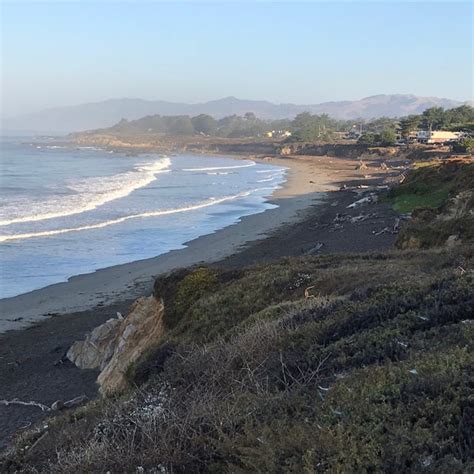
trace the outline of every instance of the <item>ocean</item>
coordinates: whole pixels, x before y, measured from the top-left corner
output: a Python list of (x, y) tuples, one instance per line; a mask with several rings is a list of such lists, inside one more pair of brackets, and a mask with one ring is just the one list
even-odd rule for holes
[(59, 145), (54, 139), (37, 141), (27, 137), (1, 138), (0, 223), (0, 298), (10, 297), (66, 280), (72, 276), (92, 272), (98, 269), (156, 256), (185, 246), (186, 242), (237, 222), (243, 216), (259, 213), (276, 206), (266, 201), (285, 180), (286, 168), (220, 156), (195, 156), (187, 154), (169, 156), (152, 154), (133, 156), (94, 148)]

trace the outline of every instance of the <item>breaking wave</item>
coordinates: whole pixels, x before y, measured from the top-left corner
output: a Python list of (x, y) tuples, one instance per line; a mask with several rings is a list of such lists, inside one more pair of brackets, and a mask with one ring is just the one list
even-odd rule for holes
[[(107, 177), (93, 177), (68, 184), (66, 188), (74, 193), (69, 195), (51, 198), (41, 202), (36, 209), (29, 201), (21, 202), (2, 207), (0, 211), (0, 226), (19, 223), (39, 221), (78, 214), (95, 209), (111, 201), (126, 197), (136, 190), (146, 186), (153, 182), (158, 174), (166, 172), (171, 163), (170, 158), (164, 157), (154, 162), (138, 165), (131, 171)], [(13, 215), (16, 217), (8, 217)]]
[(0, 242), (4, 242), (14, 240), (18, 240), (41, 237), (47, 237), (67, 233), (93, 229), (98, 229), (121, 223), (133, 219), (163, 216), (191, 211), (204, 208), (232, 200), (250, 195), (252, 192), (259, 191), (267, 188), (260, 188), (258, 189), (220, 198), (212, 198), (197, 204), (175, 209), (150, 211), (142, 213), (125, 216), (115, 219), (93, 224), (76, 227), (51, 230), (28, 233), (7, 235), (0, 235)]
[(231, 169), (244, 168), (251, 167), (256, 165), (256, 162), (252, 162), (248, 164), (231, 166), (220, 167), (216, 167), (196, 168), (190, 168), (182, 169), (182, 171), (190, 172), (193, 171), (214, 171), (218, 170)]

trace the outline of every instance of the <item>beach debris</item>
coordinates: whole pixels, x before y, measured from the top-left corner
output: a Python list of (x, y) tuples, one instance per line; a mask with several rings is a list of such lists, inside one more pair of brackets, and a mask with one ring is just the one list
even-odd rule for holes
[(314, 254), (318, 252), (319, 252), (324, 245), (324, 243), (320, 242), (318, 242), (315, 246), (309, 249), (306, 253), (312, 255), (310, 254)]
[(412, 369), (408, 371), (410, 372), (410, 373), (414, 375), (417, 375), (418, 373), (416, 369)]
[(371, 215), (367, 215), (361, 214), (362, 215), (355, 216), (350, 218), (350, 222), (353, 224), (358, 222), (362, 222), (366, 220), (371, 217)]
[(399, 231), (400, 225), (400, 218), (398, 217), (396, 217), (394, 222), (393, 231), (395, 233), (397, 233)]
[(13, 405), (28, 406), (40, 408), (43, 411), (50, 411), (50, 407), (47, 406), (39, 402), (33, 401), (23, 401), (16, 399), (12, 399), (14, 400), (0, 400), (0, 405), (8, 406)]
[(117, 312), (116, 315), (117, 315), (117, 319), (120, 320), (124, 319), (122, 314), (121, 312)]
[(57, 401), (53, 402), (50, 408), (52, 411), (56, 411), (60, 410), (64, 407), (64, 403), (60, 400), (55, 400)]
[(383, 170), (388, 170), (389, 168), (389, 167), (386, 162), (382, 161), (380, 165), (380, 168)]
[(377, 194), (371, 193), (370, 195), (358, 200), (347, 206), (348, 209), (357, 207), (364, 204), (369, 204), (377, 202), (378, 198)]
[(304, 296), (305, 300), (311, 299), (316, 297), (310, 293), (310, 290), (316, 287), (314, 286), (316, 285), (312, 285), (312, 286), (307, 287), (304, 292)]
[(359, 165), (354, 169), (359, 170), (364, 170), (368, 169), (368, 167), (366, 163), (362, 160), (359, 160)]
[(386, 233), (394, 233), (387, 227), (386, 227), (379, 231), (377, 231), (373, 230), (372, 233), (374, 236), (378, 236), (383, 234)]
[(63, 403), (64, 408), (71, 408), (75, 406), (79, 405), (87, 401), (88, 399), (88, 397), (84, 394), (83, 394), (65, 402)]
[(9, 406), (11, 405), (35, 407), (40, 409), (44, 412), (56, 411), (60, 410), (64, 408), (70, 408), (78, 405), (83, 403), (89, 399), (86, 395), (81, 395), (65, 402), (60, 401), (62, 400), (57, 400), (50, 405), (52, 406), (48, 406), (42, 403), (35, 401), (22, 401), (17, 399), (9, 400), (0, 400), (0, 405)]

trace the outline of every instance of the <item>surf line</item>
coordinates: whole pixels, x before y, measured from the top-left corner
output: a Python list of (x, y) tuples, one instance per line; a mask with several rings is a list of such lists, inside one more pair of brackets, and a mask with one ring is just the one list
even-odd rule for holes
[(0, 242), (5, 242), (15, 240), (19, 240), (42, 237), (46, 237), (73, 232), (102, 228), (117, 224), (133, 219), (162, 216), (191, 211), (204, 208), (249, 195), (253, 192), (263, 189), (263, 188), (256, 190), (243, 192), (238, 194), (217, 199), (210, 199), (195, 205), (174, 209), (157, 211), (153, 211), (121, 217), (116, 219), (89, 225), (72, 228), (68, 228), (37, 232), (33, 233), (29, 233), (6, 235), (0, 235)]

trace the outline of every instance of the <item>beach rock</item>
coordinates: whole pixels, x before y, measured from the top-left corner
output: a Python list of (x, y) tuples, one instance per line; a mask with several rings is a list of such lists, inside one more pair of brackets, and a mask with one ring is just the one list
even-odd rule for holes
[(139, 298), (133, 305), (128, 315), (120, 322), (114, 343), (114, 349), (109, 361), (100, 374), (98, 378), (101, 393), (105, 395), (122, 391), (127, 388), (126, 371), (141, 355), (152, 347), (156, 345), (163, 333), (163, 320), (164, 306), (162, 301), (151, 296)]
[(121, 321), (120, 319), (109, 319), (108, 321), (94, 329), (86, 338), (84, 341), (75, 342), (71, 347), (67, 353), (67, 358), (77, 366), (82, 369), (98, 369), (102, 370), (109, 362), (114, 351), (116, 338)]
[(162, 319), (164, 310), (164, 306), (162, 301), (151, 296), (140, 298), (134, 302), (129, 313), (125, 318), (121, 315), (118, 319), (111, 319), (96, 328), (87, 336), (85, 340), (74, 343), (68, 351), (67, 356), (77, 367), (84, 369), (97, 368), (101, 370), (97, 380), (100, 391), (103, 395), (123, 391), (127, 386), (125, 374), (127, 370), (142, 354), (155, 345), (163, 333)]

